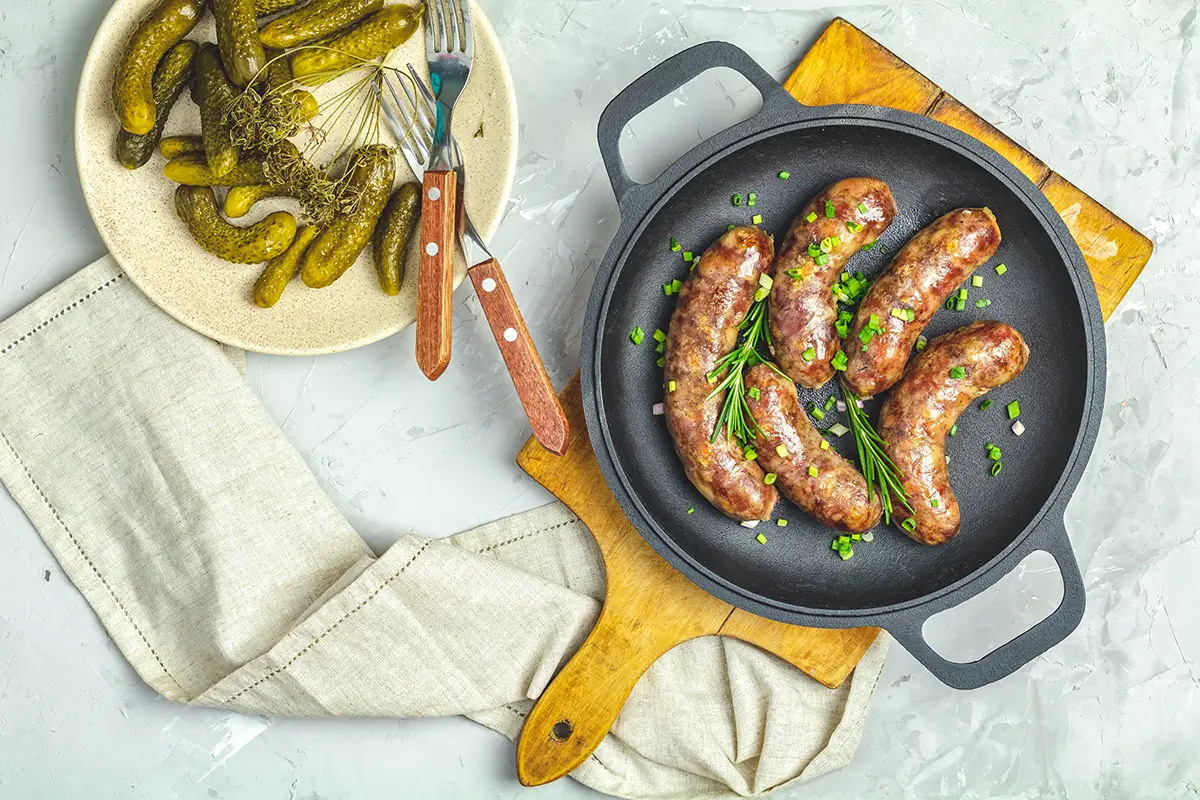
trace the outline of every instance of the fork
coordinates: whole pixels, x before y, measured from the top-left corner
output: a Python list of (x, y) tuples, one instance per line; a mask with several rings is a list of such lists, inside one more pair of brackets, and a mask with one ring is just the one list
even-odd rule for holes
[(469, 3), (462, 0), (427, 0), (424, 21), (427, 61), (436, 100), (436, 118), (431, 159), (423, 179), (423, 201), (416, 340), (416, 360), (429, 380), (436, 380), (448, 366), (451, 353), (451, 307), (457, 182), (451, 167), (452, 152), (450, 146), (453, 108), (469, 77), (474, 55), (474, 36)]
[[(569, 444), (570, 434), (569, 424), (498, 261), (490, 254), (463, 207), (465, 169), (457, 142), (450, 136), (451, 166), (456, 176), (459, 230), (470, 277), (536, 438), (549, 451), (562, 456)], [(385, 118), (399, 142), (399, 147), (415, 176), (428, 175), (436, 132), (436, 101), (410, 63), (408, 70), (417, 93), (410, 89), (407, 81), (400, 81), (405, 97), (401, 98), (390, 75), (384, 71), (382, 80), (404, 120), (400, 122), (383, 96), (378, 84), (374, 84)]]

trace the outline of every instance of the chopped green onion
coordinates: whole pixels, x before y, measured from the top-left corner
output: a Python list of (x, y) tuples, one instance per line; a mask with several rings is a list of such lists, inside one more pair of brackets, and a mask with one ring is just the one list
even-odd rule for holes
[(971, 283), (973, 287), (983, 287), (983, 277), (978, 275), (972, 276)]
[(935, 509), (939, 508), (941, 502), (936, 498), (931, 498), (930, 503), (931, 507)]
[(788, 453), (787, 449), (784, 445), (780, 444), (775, 448), (778, 456), (783, 457), (787, 457)]
[(847, 229), (851, 232), (854, 233), (861, 231), (864, 226), (863, 223), (856, 222), (852, 220), (846, 222)]
[(739, 194), (734, 194), (732, 197), (732, 206), (739, 206), (742, 204), (743, 200), (742, 196)]
[(674, 279), (671, 284), (673, 293), (678, 293), (682, 286), (682, 281), (679, 279)]
[(811, 411), (812, 416), (818, 421), (822, 421), (825, 417), (825, 413), (822, 409), (814, 407)]
[(756, 535), (756, 540), (760, 544), (766, 544), (768, 540), (767, 539), (764, 534), (760, 532)]
[(1020, 414), (1020, 409), (1018, 401), (1014, 400), (1007, 405), (1008, 418), (1011, 420), (1016, 419)]
[(815, 263), (819, 266), (824, 266), (829, 262), (829, 257), (826, 253), (822, 253), (814, 259)]
[(668, 283), (663, 284), (663, 291), (666, 296), (670, 296), (673, 294), (672, 283), (668, 281)]
[(819, 247), (820, 252), (825, 253), (831, 252), (834, 246), (831, 237), (827, 237), (820, 242)]
[(654, 340), (658, 342), (665, 342), (666, 338), (666, 334), (660, 329), (656, 329), (653, 335)]
[(803, 359), (807, 362), (813, 361), (816, 355), (816, 351), (813, 347), (809, 347), (801, 354)]
[(814, 212), (810, 212), (806, 217), (806, 222), (811, 223), (816, 220), (818, 215)]
[(905, 530), (911, 533), (915, 530), (917, 526), (917, 522), (915, 517), (910, 517), (901, 522), (901, 527)]
[(684, 251), (682, 254), (683, 262), (691, 262), (694, 257), (693, 252), (689, 251)]
[(727, 231), (731, 231), (736, 227), (735, 225), (731, 223), (727, 227)]
[(672, 380), (668, 382), (668, 392), (672, 393), (676, 391), (677, 387), (676, 381)]
[(780, 171), (778, 174), (779, 179), (784, 180), (788, 180), (791, 174), (787, 171)]
[(906, 314), (906, 320), (909, 322), (915, 322), (915, 311), (910, 308), (905, 310)]
[(810, 465), (807, 470), (810, 477), (819, 477), (819, 472), (818, 468), (814, 465)]
[(906, 309), (896, 308), (891, 308), (890, 315), (895, 318), (899, 319), (903, 321), (907, 321)]
[(830, 446), (827, 440), (822, 439), (820, 443), (820, 449), (824, 450), (828, 450)]
[(752, 224), (756, 225), (760, 225), (762, 223), (763, 219), (761, 215), (755, 214), (751, 220)]
[(1000, 448), (994, 447), (988, 453), (989, 459), (993, 461), (1000, 461), (1002, 456)]
[(836, 235), (831, 237), (832, 247), (836, 248), (840, 246), (841, 242), (840, 236)]
[(827, 432), (833, 434), (834, 436), (841, 437), (851, 429), (840, 423), (836, 423), (826, 430)]
[(792, 268), (787, 270), (787, 274), (791, 277), (795, 279), (800, 279), (803, 277), (803, 273), (801, 269), (797, 268)]
[(771, 485), (776, 482), (777, 476), (775, 473), (767, 473), (764, 478), (764, 483), (767, 485)]
[(746, 447), (743, 453), (745, 460), (754, 461), (757, 457), (757, 453), (752, 447)]
[(788, 520), (784, 518), (777, 519), (777, 527), (786, 527), (788, 523)]
[(747, 395), (755, 400), (760, 399), (761, 394), (758, 387), (749, 387), (747, 390)]
[(681, 246), (676, 237), (672, 236), (670, 239), (670, 248), (673, 252), (677, 252), (681, 250)]
[(834, 205), (831, 201), (827, 200), (825, 202), (825, 214), (826, 218), (834, 218), (835, 214), (835, 209)]
[(864, 214), (868, 212), (868, 208), (865, 203), (859, 202), (857, 205), (857, 209), (859, 212)]
[(957, 423), (951, 425), (952, 426), (949, 432), (949, 436), (953, 437), (957, 435), (958, 429)]
[(992, 301), (986, 298), (975, 300), (975, 306), (978, 308), (984, 308), (991, 305)]
[(831, 549), (835, 551), (840, 550), (840, 546), (838, 540), (834, 537), (831, 544)]
[(963, 311), (965, 308), (966, 301), (960, 298), (955, 301), (955, 311)]
[(950, 378), (957, 380), (965, 378), (966, 374), (965, 369), (961, 366), (955, 366), (950, 369), (949, 374)]
[(660, 354), (665, 353), (665, 342), (660, 342), (656, 345), (655, 352)]
[(878, 328), (880, 324), (880, 320), (877, 314), (872, 313), (869, 317), (869, 326), (872, 328)]
[(838, 371), (845, 371), (847, 367), (848, 359), (843, 351), (839, 350), (833, 357), (831, 361), (831, 366)]
[(862, 534), (856, 533), (852, 534), (851, 535), (851, 540), (854, 541), (858, 541), (862, 540)]
[(827, 412), (831, 410), (836, 404), (836, 397), (831, 395), (827, 400), (824, 406), (824, 410)]
[(945, 301), (944, 307), (948, 310), (953, 310), (955, 306), (956, 300), (955, 296), (952, 296)]
[(968, 290), (965, 288), (961, 288), (958, 292), (958, 298), (964, 300), (968, 299)]
[(981, 411), (985, 411), (993, 405), (993, 400), (989, 399), (985, 399), (980, 405), (979, 407)]
[(689, 508), (687, 511), (688, 514), (690, 514), (694, 513), (695, 510), (694, 507), (689, 507)]
[(863, 534), (863, 541), (872, 542), (874, 537), (872, 532), (869, 531)]
[(863, 245), (860, 249), (864, 251), (869, 251), (875, 249), (877, 242), (871, 242)]
[(639, 327), (634, 327), (630, 335), (631, 342), (636, 345), (640, 345), (644, 339), (644, 331)]
[(839, 554), (842, 560), (848, 560), (853, 557), (854, 553), (852, 548), (847, 548), (849, 549), (840, 550)]
[(924, 350), (928, 343), (927, 338), (923, 335), (918, 335), (916, 342), (916, 350), (919, 352)]
[(998, 476), (1002, 469), (1002, 462), (997, 461), (991, 469), (991, 474), (993, 477)]
[(657, 366), (661, 368), (665, 366), (665, 356), (664, 356), (657, 359), (656, 364)]
[(770, 275), (765, 273), (760, 276), (759, 281), (759, 285), (765, 288), (770, 289), (773, 284), (773, 280)]
[(819, 243), (810, 243), (808, 246), (807, 251), (810, 257), (815, 258), (821, 254), (821, 249)]
[(1007, 269), (1006, 265), (1003, 263), (995, 267), (995, 271), (998, 276), (1002, 276), (1006, 273)]
[(756, 205), (756, 193), (750, 192), (747, 196), (747, 205), (752, 207)]
[(754, 295), (754, 298), (756, 302), (760, 301), (767, 297), (770, 292), (769, 288), (760, 286), (756, 291)]

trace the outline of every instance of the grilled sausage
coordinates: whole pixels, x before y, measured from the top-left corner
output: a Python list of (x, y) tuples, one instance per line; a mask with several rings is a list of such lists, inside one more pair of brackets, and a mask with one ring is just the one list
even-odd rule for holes
[[(774, 284), (770, 297), (770, 321), (774, 354), (783, 371), (797, 383), (808, 388), (820, 387), (833, 377), (834, 369), (830, 363), (840, 346), (835, 326), (837, 315), (836, 301), (831, 290), (847, 260), (865, 245), (874, 242), (890, 225), (896, 214), (896, 204), (887, 183), (872, 177), (853, 177), (838, 181), (825, 188), (812, 199), (792, 224), (781, 247), (774, 271)], [(817, 256), (810, 254), (810, 247), (837, 236), (840, 244)]]
[[(768, 365), (759, 364), (746, 374), (746, 385), (758, 390), (748, 395), (748, 405), (760, 430), (754, 444), (763, 468), (777, 475), (776, 485), (786, 497), (823, 525), (853, 533), (865, 532), (878, 524), (882, 512), (881, 497), (870, 491), (863, 475), (850, 463), (828, 445), (813, 425), (802, 407), (793, 383), (776, 372)], [(810, 468), (816, 468), (817, 475), (811, 474)]]
[[(959, 416), (976, 398), (1020, 375), (1028, 362), (1029, 350), (1019, 332), (1005, 323), (979, 320), (935, 339), (914, 359), (881, 408), (878, 433), (886, 444), (884, 450), (897, 467), (916, 519), (916, 528), (905, 533), (918, 542), (932, 545), (946, 542), (959, 532), (960, 510), (949, 483), (945, 452), (946, 435)], [(957, 379), (950, 375), (954, 367), (961, 367), (965, 376)], [(897, 524), (902, 524), (908, 515), (901, 511), (895, 515)]]
[(741, 448), (722, 433), (712, 440), (725, 392), (709, 400), (713, 387), (706, 378), (720, 358), (736, 347), (739, 325), (751, 307), (760, 279), (770, 266), (774, 253), (772, 238), (755, 227), (739, 227), (729, 231), (708, 249), (682, 285), (667, 336), (664, 379), (668, 389), (665, 402), (666, 421), (689, 480), (711, 503), (728, 516), (738, 521), (767, 520), (779, 497), (776, 489), (764, 483), (764, 472), (756, 463), (745, 459)]
[[(974, 271), (994, 254), (1001, 240), (1001, 234), (991, 210), (964, 208), (946, 214), (919, 232), (900, 250), (884, 273), (876, 280), (861, 303), (848, 336), (848, 365), (843, 379), (850, 388), (861, 396), (877, 395), (899, 381), (916, 339), (942, 304)], [(892, 309), (913, 311), (913, 321), (908, 321), (892, 315)], [(878, 324), (874, 335), (868, 332), (864, 343), (862, 332), (871, 322), (873, 314)]]

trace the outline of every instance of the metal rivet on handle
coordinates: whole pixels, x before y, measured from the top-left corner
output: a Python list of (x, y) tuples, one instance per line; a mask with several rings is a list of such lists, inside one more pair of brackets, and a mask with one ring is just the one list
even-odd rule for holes
[(432, 201), (436, 201), (441, 198), (441, 193), (439, 187), (430, 187), (428, 194), (428, 198)]
[(516, 330), (510, 326), (509, 328), (505, 329), (503, 333), (504, 339), (509, 342), (514, 342), (517, 338), (518, 335)]
[(436, 256), (439, 251), (437, 243), (433, 242), (429, 242), (425, 248), (426, 253), (430, 256)]
[(494, 291), (497, 287), (496, 281), (493, 278), (489, 277), (483, 280), (481, 285), (484, 291), (489, 293)]

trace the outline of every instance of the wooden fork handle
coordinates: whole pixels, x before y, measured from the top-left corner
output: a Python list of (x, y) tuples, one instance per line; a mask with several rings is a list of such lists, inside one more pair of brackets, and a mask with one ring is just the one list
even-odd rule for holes
[(425, 171), (423, 181), (416, 341), (416, 361), (428, 379), (435, 380), (444, 372), (450, 362), (452, 321), (451, 304), (454, 266), (457, 177), (453, 171)]
[(470, 268), (468, 272), (522, 404), (531, 424), (534, 435), (545, 448), (558, 455), (565, 453), (569, 442), (569, 425), (565, 414), (499, 264), (493, 257)]

